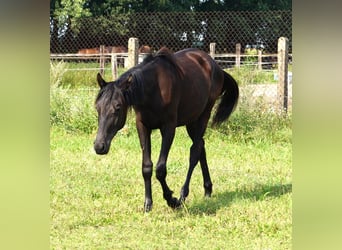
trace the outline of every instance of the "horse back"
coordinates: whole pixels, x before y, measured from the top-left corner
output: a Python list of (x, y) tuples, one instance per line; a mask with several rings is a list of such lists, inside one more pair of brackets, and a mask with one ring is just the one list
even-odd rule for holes
[(143, 67), (145, 82), (150, 84), (145, 84), (145, 100), (144, 104), (135, 106), (135, 110), (148, 127), (156, 128), (168, 122), (175, 123), (177, 127), (197, 121), (203, 113), (210, 114), (211, 109), (222, 90), (223, 74), (213, 61), (209, 55), (199, 50), (187, 49), (176, 53), (172, 55), (162, 52), (159, 58)]
[(183, 125), (195, 120), (204, 112), (210, 112), (213, 105), (221, 92), (223, 83), (223, 75), (220, 69), (208, 54), (202, 51), (195, 49), (188, 49), (174, 53), (177, 61), (184, 74), (182, 79), (178, 83), (180, 89), (179, 93), (181, 94), (178, 109), (178, 115), (179, 125)]

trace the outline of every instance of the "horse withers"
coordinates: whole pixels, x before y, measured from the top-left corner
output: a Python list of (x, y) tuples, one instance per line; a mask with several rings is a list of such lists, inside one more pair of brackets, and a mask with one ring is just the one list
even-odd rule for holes
[[(136, 125), (142, 151), (142, 172), (145, 189), (145, 197), (144, 208), (146, 212), (151, 211), (153, 203), (151, 181), (153, 164), (151, 158), (151, 130), (160, 129), (162, 141), (159, 157), (156, 166), (156, 176), (160, 183), (163, 191), (163, 196), (169, 206), (173, 208), (179, 207), (189, 194), (189, 187), (191, 176), (195, 166), (200, 162), (203, 177), (205, 196), (211, 196), (212, 190), (212, 183), (209, 172), (206, 156), (205, 145), (203, 137), (215, 102), (220, 99), (213, 120), (213, 124), (217, 124), (226, 120), (233, 111), (237, 103), (239, 95), (239, 89), (236, 81), (229, 74), (222, 70), (208, 54), (197, 49), (186, 49), (173, 54), (167, 48), (163, 48), (154, 55), (147, 56), (143, 62), (125, 72), (115, 82), (106, 82), (98, 73), (97, 78), (100, 89), (95, 102), (98, 115), (98, 131), (94, 144), (94, 148), (97, 154), (108, 154), (112, 139), (125, 124), (128, 108), (132, 106), (136, 115)], [(175, 198), (166, 181), (168, 154), (175, 135), (175, 131), (177, 126), (185, 126), (192, 141), (190, 152), (189, 166), (186, 178), (181, 190), (179, 199)]]

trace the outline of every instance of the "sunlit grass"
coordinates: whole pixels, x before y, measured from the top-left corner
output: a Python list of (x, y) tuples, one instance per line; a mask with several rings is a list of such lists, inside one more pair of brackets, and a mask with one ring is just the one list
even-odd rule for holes
[[(233, 143), (223, 139), (213, 133), (206, 139), (208, 162), (213, 183), (213, 194), (210, 199), (202, 197), (204, 192), (200, 168), (195, 169), (190, 187), (190, 193), (184, 208), (174, 211), (168, 207), (162, 197), (161, 186), (153, 176), (153, 189), (154, 207), (150, 214), (143, 214), (143, 179), (141, 175), (141, 153), (136, 133), (120, 134), (114, 139), (110, 153), (105, 156), (97, 156), (91, 147), (95, 134), (85, 134), (71, 133), (57, 127), (51, 127), (51, 168), (50, 175), (51, 215), (51, 249), (119, 249), (123, 248), (144, 249), (229, 249), (291, 249), (291, 145), (268, 145), (257, 147), (243, 143)], [(169, 156), (167, 181), (177, 196), (184, 181), (187, 169), (190, 142), (184, 129), (179, 129)], [(153, 160), (155, 163), (159, 152), (160, 138), (159, 133), (153, 133)]]

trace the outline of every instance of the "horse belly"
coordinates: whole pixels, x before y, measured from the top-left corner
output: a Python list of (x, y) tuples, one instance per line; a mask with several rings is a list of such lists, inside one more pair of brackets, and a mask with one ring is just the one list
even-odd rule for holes
[(182, 97), (179, 103), (178, 109), (177, 122), (178, 126), (186, 125), (197, 120), (202, 114), (206, 109), (209, 99), (210, 94), (209, 93), (209, 87), (205, 83), (199, 86), (193, 86), (188, 89), (182, 90)]

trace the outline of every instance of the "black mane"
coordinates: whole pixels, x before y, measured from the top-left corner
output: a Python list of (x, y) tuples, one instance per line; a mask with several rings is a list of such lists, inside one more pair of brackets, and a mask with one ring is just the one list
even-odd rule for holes
[(156, 60), (162, 60), (163, 63), (167, 63), (172, 66), (175, 70), (178, 77), (182, 77), (182, 71), (177, 64), (176, 60), (172, 52), (166, 48), (162, 48), (154, 55), (150, 54), (144, 58), (143, 62), (134, 67), (130, 69), (120, 76), (120, 78), (115, 82), (119, 86), (125, 86), (126, 81), (131, 77), (130, 83), (129, 83), (127, 88), (123, 87), (119, 87), (124, 90), (123, 91), (124, 96), (126, 101), (128, 105), (135, 105), (143, 102), (144, 96), (144, 84), (146, 84), (146, 77), (148, 77), (144, 75), (144, 69), (153, 63), (161, 64), (162, 63)]
[(176, 77), (182, 77), (183, 73), (180, 67), (179, 67), (173, 54), (171, 51), (164, 47), (158, 51), (155, 55), (151, 54), (148, 54), (141, 63), (135, 66), (128, 70), (119, 77), (116, 81), (108, 83), (108, 85), (101, 89), (96, 99), (96, 101), (107, 92), (110, 96), (110, 100), (115, 87), (119, 87), (122, 91), (126, 101), (129, 106), (138, 104), (142, 102), (144, 98), (144, 85), (145, 83), (144, 68), (151, 63), (161, 60), (169, 64), (174, 68), (176, 73)]

